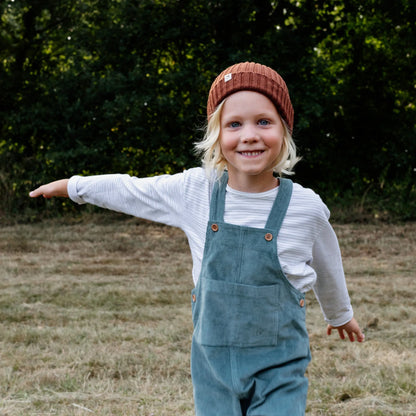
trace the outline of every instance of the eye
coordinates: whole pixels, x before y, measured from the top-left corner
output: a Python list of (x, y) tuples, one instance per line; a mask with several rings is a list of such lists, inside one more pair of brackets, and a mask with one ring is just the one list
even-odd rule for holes
[(262, 126), (266, 126), (270, 124), (270, 121), (265, 119), (262, 119), (258, 121), (258, 124)]
[(229, 126), (232, 128), (236, 128), (240, 126), (241, 124), (239, 122), (235, 121), (231, 122), (230, 121)]

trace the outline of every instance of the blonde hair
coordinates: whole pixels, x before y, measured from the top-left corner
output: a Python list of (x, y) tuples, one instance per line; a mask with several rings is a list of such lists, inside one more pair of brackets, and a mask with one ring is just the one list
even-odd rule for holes
[[(227, 168), (227, 162), (222, 153), (220, 145), (220, 125), (222, 110), (226, 99), (224, 99), (210, 116), (205, 127), (204, 136), (200, 142), (195, 143), (195, 149), (197, 154), (201, 156), (202, 164), (206, 170), (209, 177), (212, 173), (215, 170), (218, 180)], [(296, 146), (287, 124), (280, 116), (284, 129), (284, 133), (282, 149), (276, 161), (273, 171), (280, 176), (284, 175), (290, 175), (294, 174), (293, 169), (296, 164), (301, 158), (296, 155)]]

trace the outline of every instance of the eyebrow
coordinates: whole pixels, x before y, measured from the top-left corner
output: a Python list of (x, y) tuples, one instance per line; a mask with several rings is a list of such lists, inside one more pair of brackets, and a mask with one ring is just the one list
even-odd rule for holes
[[(266, 118), (272, 118), (276, 117), (276, 114), (269, 112), (264, 112), (253, 115), (255, 116), (253, 117), (257, 119)], [(228, 120), (237, 119), (243, 117), (241, 114), (236, 112), (237, 113), (232, 113), (228, 115), (223, 116), (223, 120)], [(277, 112), (277, 117), (280, 118), (280, 116)]]

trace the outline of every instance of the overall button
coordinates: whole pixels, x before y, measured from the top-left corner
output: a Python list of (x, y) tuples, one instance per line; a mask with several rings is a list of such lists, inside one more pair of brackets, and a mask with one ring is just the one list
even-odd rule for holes
[(274, 236), (270, 233), (266, 233), (264, 237), (266, 241), (272, 241), (273, 237)]
[(300, 307), (302, 307), (303, 308), (305, 304), (304, 298), (303, 300), (302, 298), (299, 302)]
[(196, 295), (194, 294), (192, 294), (192, 300), (195, 304), (196, 300)]
[(219, 228), (217, 224), (212, 224), (211, 227), (212, 231), (217, 232)]

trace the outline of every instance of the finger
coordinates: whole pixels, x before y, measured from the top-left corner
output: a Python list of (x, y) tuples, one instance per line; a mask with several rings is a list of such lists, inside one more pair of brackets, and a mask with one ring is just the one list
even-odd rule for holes
[(29, 195), (29, 196), (33, 198), (36, 197), (38, 197), (43, 194), (40, 191), (39, 193), (39, 188), (35, 190), (30, 192)]
[(343, 329), (338, 329), (339, 335), (342, 340), (346, 339), (345, 338), (345, 335)]
[(350, 341), (353, 342), (355, 341), (354, 334), (353, 332), (348, 332), (348, 336)]
[(365, 338), (365, 335), (360, 331), (357, 335), (357, 341), (359, 342), (363, 342)]
[(332, 332), (332, 328), (329, 324), (327, 327), (327, 335), (330, 336)]

